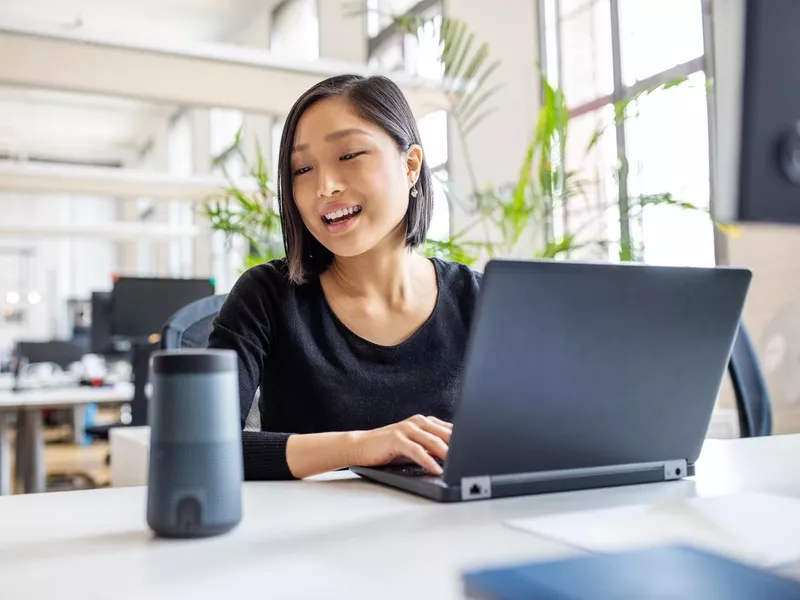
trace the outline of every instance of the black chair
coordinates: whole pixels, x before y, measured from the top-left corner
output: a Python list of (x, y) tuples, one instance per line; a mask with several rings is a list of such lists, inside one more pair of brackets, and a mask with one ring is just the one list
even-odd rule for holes
[[(161, 349), (202, 348), (207, 346), (208, 338), (212, 328), (214, 319), (218, 313), (227, 296), (222, 294), (198, 300), (188, 305), (174, 314), (167, 322), (162, 330)], [(260, 430), (259, 390), (257, 390), (245, 424), (245, 430)]]
[(769, 436), (772, 432), (772, 416), (768, 391), (749, 335), (742, 323), (739, 329), (732, 352), (729, 364), (729, 370), (735, 393), (739, 419), (741, 437)]
[(160, 345), (162, 349), (203, 348), (207, 346), (208, 338), (212, 329), (213, 321), (227, 297), (226, 293), (199, 299), (180, 309), (169, 318), (162, 329)]

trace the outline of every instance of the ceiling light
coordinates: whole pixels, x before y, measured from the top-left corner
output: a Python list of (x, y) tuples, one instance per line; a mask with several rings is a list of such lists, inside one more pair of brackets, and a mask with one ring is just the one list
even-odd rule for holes
[(6, 302), (11, 305), (16, 305), (20, 300), (20, 296), (18, 292), (14, 291), (9, 291), (6, 296)]
[(36, 291), (30, 291), (27, 296), (28, 304), (35, 305), (41, 303), (42, 297), (40, 293)]

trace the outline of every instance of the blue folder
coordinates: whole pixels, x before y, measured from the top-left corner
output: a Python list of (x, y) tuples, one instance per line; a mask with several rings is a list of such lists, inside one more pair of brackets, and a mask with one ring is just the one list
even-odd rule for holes
[(683, 546), (660, 546), (630, 551), (584, 556), (554, 561), (467, 572), (462, 578), (467, 598), (485, 600), (734, 600), (800, 600), (800, 582), (708, 552)]

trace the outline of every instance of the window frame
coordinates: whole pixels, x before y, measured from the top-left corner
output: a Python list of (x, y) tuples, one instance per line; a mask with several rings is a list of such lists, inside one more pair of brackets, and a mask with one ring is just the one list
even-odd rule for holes
[[(626, 86), (623, 79), (619, 0), (608, 0), (610, 9), (612, 56), (613, 92), (568, 108), (570, 119), (592, 112), (628, 99), (648, 89), (701, 72), (710, 80), (713, 76), (713, 61), (711, 31), (711, 11), (710, 0), (699, 0), (702, 20), (704, 43), (704, 54), (664, 70)], [(562, 80), (562, 67), (561, 0), (540, 0), (539, 8), (540, 60), (545, 77), (555, 86)], [(628, 195), (629, 178), (626, 141), (626, 119), (617, 119), (613, 125), (616, 144), (616, 158), (622, 169), (618, 181), (618, 196), (622, 201), (619, 206), (620, 213), (627, 217), (619, 220), (621, 238), (630, 240), (632, 220), (629, 214)], [(714, 134), (716, 124), (714, 116), (712, 86), (707, 89), (707, 104), (709, 147), (708, 161), (711, 184), (709, 191), (709, 205), (713, 211), (714, 199), (714, 159), (715, 155)], [(719, 261), (721, 247), (715, 230), (715, 255)], [(553, 15), (548, 15), (546, 3), (554, 5)], [(556, 57), (549, 56), (548, 48), (555, 48)], [(580, 10), (591, 7), (593, 0), (589, 0)], [(567, 214), (559, 216), (566, 225)], [(554, 34), (555, 40), (547, 40)], [(550, 19), (555, 19), (554, 25)]]

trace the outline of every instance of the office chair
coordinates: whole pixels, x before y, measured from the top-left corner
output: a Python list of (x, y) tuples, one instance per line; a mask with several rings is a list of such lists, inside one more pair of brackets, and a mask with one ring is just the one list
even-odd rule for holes
[(740, 437), (770, 436), (772, 432), (772, 418), (768, 391), (752, 343), (745, 327), (741, 323), (734, 345), (729, 364), (729, 371), (734, 388), (739, 419), (740, 429)]
[[(198, 300), (179, 310), (169, 319), (162, 330), (161, 349), (202, 348), (207, 346), (208, 338), (212, 328), (214, 319), (228, 295), (218, 295)], [(260, 430), (260, 412), (258, 407), (260, 394), (259, 390), (257, 390), (246, 421), (245, 430)]]
[(206, 347), (209, 335), (211, 331), (214, 319), (218, 313), (227, 297), (226, 293), (199, 299), (180, 309), (169, 318), (162, 329), (160, 345), (162, 349), (201, 348)]

